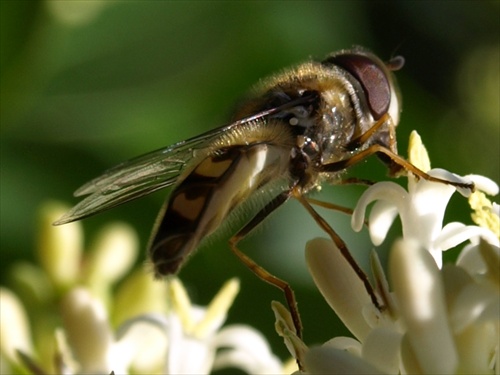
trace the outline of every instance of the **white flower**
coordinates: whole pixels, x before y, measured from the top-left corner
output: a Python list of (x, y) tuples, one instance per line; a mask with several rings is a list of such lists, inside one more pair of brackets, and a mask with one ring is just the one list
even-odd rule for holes
[[(345, 353), (345, 361), (357, 363), (353, 368), (353, 373), (364, 373), (363, 365), (369, 373), (376, 368), (383, 372), (392, 373), (397, 372), (399, 365), (397, 358), (403, 330), (398, 319), (398, 310), (391, 294), (388, 289), (387, 282), (375, 254), (372, 260), (372, 265), (376, 275), (377, 294), (380, 300), (384, 302), (384, 308), (380, 311), (373, 303), (361, 280), (341, 254), (340, 251), (332, 241), (320, 238), (310, 241), (306, 246), (306, 260), (312, 276), (318, 288), (328, 303), (357, 340), (351, 338), (337, 337), (324, 344), (335, 352)], [(321, 368), (307, 366), (309, 351), (305, 361), (306, 370), (311, 373), (322, 372)], [(333, 361), (338, 362), (340, 367), (338, 371), (342, 372), (342, 366), (347, 366), (338, 358)], [(368, 362), (368, 368), (361, 362)], [(385, 344), (380, 345), (381, 339)]]
[[(398, 213), (401, 219), (403, 231), (403, 238), (416, 241), (431, 253), (440, 268), (442, 264), (442, 252), (472, 238), (481, 236), (493, 245), (498, 246), (498, 238), (487, 229), (476, 226), (467, 226), (463, 224), (451, 223), (443, 227), (443, 221), (445, 210), (452, 195), (458, 189), (448, 184), (419, 179), (409, 174), (408, 179), (408, 192), (397, 183), (385, 181), (378, 183), (368, 188), (363, 194), (359, 200), (352, 216), (352, 228), (357, 231), (362, 229), (367, 206), (373, 201), (377, 201), (372, 208), (369, 219), (369, 229), (372, 242), (377, 246), (383, 242), (391, 225)], [(453, 182), (467, 183), (474, 182), (476, 188), (495, 196), (498, 192), (498, 185), (483, 176), (471, 175), (461, 177), (442, 169), (434, 169), (426, 171), (430, 176)], [(417, 134), (412, 132), (413, 138), (409, 146), (421, 150), (419, 151), (410, 150), (410, 154), (417, 154), (422, 159), (425, 152)], [(464, 194), (468, 191), (458, 190)], [(431, 165), (427, 161), (423, 165)]]
[(20, 366), (19, 359), (17, 355), (17, 351), (21, 351), (29, 355), (33, 355), (33, 344), (31, 339), (29, 322), (27, 314), (21, 302), (17, 296), (9, 290), (2, 287), (0, 290), (0, 344), (2, 359), (2, 368), (6, 370), (11, 366)]
[[(62, 374), (94, 373), (107, 374), (147, 373), (176, 374), (187, 373), (206, 374), (219, 368), (236, 367), (250, 373), (282, 373), (282, 363), (274, 356), (262, 335), (250, 327), (242, 325), (222, 327), (229, 309), (239, 289), (237, 280), (230, 280), (207, 308), (192, 306), (180, 281), (174, 278), (163, 282), (157, 282), (142, 268), (125, 278), (116, 291), (115, 284), (129, 273), (137, 254), (137, 236), (126, 224), (112, 224), (101, 231), (90, 252), (83, 257), (82, 225), (77, 223), (55, 228), (50, 224), (66, 209), (54, 202), (45, 206), (41, 213), (38, 254), (42, 267), (25, 263), (15, 266), (13, 284), (21, 299), (5, 288), (0, 288), (0, 370), (4, 373), (26, 373), (26, 369), (37, 374), (57, 373)], [(54, 319), (55, 307), (60, 314), (60, 319)]]
[[(426, 374), (450, 374), (463, 373), (476, 374), (499, 373), (500, 311), (497, 304), (500, 299), (500, 249), (482, 241), (480, 254), (483, 264), (489, 264), (488, 269), (480, 275), (472, 275), (460, 266), (447, 265), (440, 270), (428, 251), (412, 240), (398, 240), (391, 249), (389, 264), (389, 277), (393, 291), (389, 294), (383, 286), (376, 292), (389, 302), (382, 311), (378, 311), (361, 287), (350, 288), (348, 281), (337, 285), (340, 272), (350, 280), (355, 280), (356, 276), (353, 270), (339, 262), (339, 251), (330, 240), (316, 239), (308, 243), (306, 251), (307, 261), (314, 279), (325, 298), (358, 340), (345, 337), (336, 337), (321, 346), (301, 350), (305, 353), (300, 357), (306, 373), (315, 374), (380, 374), (403, 373)], [(379, 275), (377, 284), (383, 284), (387, 281)], [(294, 345), (299, 347), (294, 336)]]
[[(66, 350), (62, 357), (66, 366), (72, 363), (71, 373), (96, 373), (109, 374), (112, 370), (117, 374), (126, 374), (133, 359), (132, 353), (123, 350), (127, 345), (115, 339), (106, 308), (100, 300), (92, 296), (91, 291), (81, 287), (72, 289), (62, 301), (61, 309), (64, 331), (60, 331), (67, 345)], [(139, 349), (143, 342), (135, 339), (134, 343)]]
[(106, 302), (110, 295), (112, 286), (129, 272), (135, 261), (139, 252), (138, 236), (130, 226), (124, 223), (117, 222), (109, 224), (101, 229), (89, 250), (84, 257), (83, 234), (83, 228), (80, 222), (71, 223), (63, 226), (55, 226), (51, 224), (63, 215), (69, 208), (58, 202), (47, 202), (41, 208), (39, 214), (38, 236), (36, 249), (39, 263), (55, 292), (61, 294), (78, 284), (85, 285)]
[[(162, 374), (207, 374), (214, 370), (227, 367), (235, 367), (252, 374), (259, 374), (268, 373), (272, 374), (281, 373), (282, 365), (278, 358), (273, 355), (264, 337), (251, 327), (242, 325), (234, 325), (221, 328), (225, 320), (227, 312), (239, 288), (239, 283), (236, 279), (229, 280), (207, 308), (192, 305), (183, 286), (177, 278), (169, 280), (171, 295), (172, 309), (168, 315), (150, 314), (140, 316), (125, 323), (120, 329), (119, 336), (126, 335), (137, 325), (155, 327), (159, 332), (163, 332), (163, 345), (167, 347)], [(147, 348), (154, 348), (156, 344), (150, 343)]]
[[(304, 372), (314, 374), (459, 374), (500, 374), (499, 352), (500, 348), (500, 249), (498, 245), (498, 217), (495, 213), (495, 206), (481, 197), (473, 199), (476, 222), (488, 224), (483, 227), (451, 223), (442, 228), (444, 213), (449, 198), (456, 189), (447, 185), (410, 178), (408, 191), (392, 183), (384, 182), (370, 187), (360, 201), (353, 217), (354, 227), (362, 227), (365, 208), (372, 200), (380, 199), (372, 209), (369, 224), (374, 244), (382, 242), (397, 213), (401, 216), (403, 237), (394, 243), (389, 254), (388, 279), (375, 252), (372, 252), (371, 264), (374, 281), (373, 288), (379, 307), (375, 305), (359, 277), (332, 240), (314, 239), (306, 245), (306, 260), (316, 285), (328, 303), (355, 337), (335, 337), (321, 346), (309, 348), (297, 337), (287, 311), (282, 307), (273, 306), (277, 319), (277, 331), (284, 339), (291, 354), (298, 360)], [(480, 190), (495, 194), (499, 189), (491, 180), (478, 176), (470, 176), (465, 180), (443, 170), (430, 170), (430, 175), (455, 181), (473, 180)], [(469, 239), (471, 243), (466, 246), (455, 264), (441, 266), (441, 251)], [(413, 154), (426, 157), (421, 148)]]
[[(185, 374), (208, 374), (212, 371), (222, 368), (239, 368), (250, 374), (274, 374), (282, 372), (283, 367), (278, 358), (273, 355), (265, 339), (260, 333), (248, 326), (242, 325), (234, 325), (221, 328), (226, 318), (226, 314), (238, 291), (239, 285), (237, 279), (230, 280), (216, 296), (207, 308), (192, 306), (182, 285), (179, 280), (173, 278), (170, 282), (172, 309), (169, 314), (150, 313), (127, 320), (114, 335), (107, 311), (101, 300), (93, 296), (89, 290), (83, 287), (74, 288), (62, 299), (61, 310), (63, 328), (56, 331), (57, 350), (55, 355), (58, 359), (53, 371), (66, 374), (93, 373), (108, 374), (112, 372), (116, 374), (138, 373)], [(40, 374), (47, 373), (33, 361), (29, 341), (24, 333), (21, 337), (9, 336), (13, 341), (9, 357), (16, 359), (14, 350), (21, 350), (25, 364), (37, 369)], [(15, 321), (10, 319), (11, 328), (8, 332), (21, 328), (26, 332), (25, 325), (11, 325)], [(3, 319), (1, 327), (8, 328), (10, 323)], [(7, 302), (8, 294), (2, 292), (2, 302)], [(24, 314), (16, 313), (15, 317), (22, 320)], [(7, 318), (12, 318), (13, 313), (7, 314)], [(7, 310), (17, 311), (15, 307)], [(1, 339), (9, 339), (6, 335)]]

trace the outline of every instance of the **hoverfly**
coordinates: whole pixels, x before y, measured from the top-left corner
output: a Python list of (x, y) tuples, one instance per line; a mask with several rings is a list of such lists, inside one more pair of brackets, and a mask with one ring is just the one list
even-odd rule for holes
[(242, 104), (229, 124), (165, 148), (160, 149), (120, 164), (75, 191), (76, 196), (89, 195), (57, 221), (56, 225), (67, 223), (87, 217), (121, 204), (173, 185), (174, 189), (159, 215), (150, 241), (149, 252), (156, 277), (176, 273), (190, 254), (197, 248), (202, 240), (216, 231), (236, 209), (253, 196), (267, 190), (275, 193), (267, 202), (229, 241), (230, 248), (256, 275), (284, 291), (299, 337), (301, 333), (301, 324), (292, 289), (286, 282), (270, 274), (238, 249), (237, 244), (273, 211), (291, 198), (299, 200), (317, 222), (332, 238), (363, 281), (376, 306), (380, 306), (366, 276), (357, 265), (341, 239), (311, 205), (334, 206), (305, 197), (307, 193), (317, 189), (322, 182), (341, 183), (343, 171), (375, 153), (388, 167), (393, 176), (409, 171), (422, 178), (449, 183), (427, 175), (398, 155), (396, 146), (395, 129), (399, 121), (401, 106), (399, 94), (392, 71), (399, 69), (404, 62), (400, 56), (385, 63), (364, 48), (356, 47), (329, 55), (321, 62), (309, 61), (269, 78), (254, 88), (253, 95)]

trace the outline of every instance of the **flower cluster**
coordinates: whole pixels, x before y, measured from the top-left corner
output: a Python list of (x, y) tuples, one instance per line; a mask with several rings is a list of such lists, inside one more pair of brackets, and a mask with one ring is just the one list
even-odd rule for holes
[[(431, 169), (427, 154), (415, 132), (410, 141), (409, 161), (434, 178), (464, 184), (473, 182), (478, 190), (472, 194), (466, 189), (456, 189), (453, 185), (421, 179), (409, 174), (407, 190), (392, 182), (382, 182), (369, 187), (360, 198), (352, 216), (352, 227), (359, 231), (363, 226), (367, 206), (375, 201), (368, 219), (370, 236), (375, 247), (382, 244), (397, 215), (402, 223), (402, 237), (392, 244), (386, 273), (375, 251), (371, 255), (373, 286), (370, 291), (331, 240), (319, 238), (311, 240), (306, 246), (306, 261), (318, 289), (355, 338), (335, 337), (322, 345), (309, 347), (298, 337), (289, 311), (276, 301), (272, 305), (276, 318), (276, 329), (304, 373), (317, 374), (432, 374), (483, 373), (500, 374), (500, 240), (499, 206), (489, 201), (484, 193), (496, 196), (499, 187), (487, 178), (475, 175), (461, 177), (440, 169)], [(206, 374), (221, 368), (238, 368), (248, 373), (282, 373), (286, 370), (260, 333), (245, 325), (223, 326), (229, 308), (240, 288), (237, 279), (229, 280), (206, 308), (192, 304), (180, 280), (172, 278), (164, 282), (154, 282), (151, 276), (141, 268), (131, 273), (138, 254), (138, 240), (133, 230), (124, 224), (113, 224), (103, 229), (91, 250), (84, 253), (82, 227), (77, 223), (55, 228), (50, 225), (67, 209), (57, 204), (50, 204), (42, 210), (37, 252), (40, 266), (22, 262), (12, 268), (12, 289), (0, 288), (0, 373), (68, 374), (89, 373)], [(475, 226), (454, 222), (443, 225), (445, 210), (451, 196), (457, 190), (468, 197)], [(466, 242), (454, 264), (443, 264), (442, 253)]]
[[(319, 238), (308, 242), (306, 250), (306, 259), (315, 283), (328, 303), (356, 338), (336, 337), (321, 346), (308, 348), (296, 335), (287, 310), (276, 302), (273, 306), (277, 320), (277, 331), (283, 337), (291, 353), (301, 363), (305, 373), (318, 374), (455, 374), (459, 373), (482, 374), (499, 374), (500, 310), (500, 259), (498, 205), (491, 204), (480, 191), (493, 195), (498, 194), (498, 186), (489, 179), (473, 175), (460, 177), (443, 170), (431, 169), (426, 152), (415, 132), (410, 141), (410, 162), (435, 177), (450, 181), (465, 183), (473, 181), (478, 191), (470, 196), (470, 201), (474, 212), (472, 216), (478, 226), (459, 223), (443, 224), (444, 213), (450, 197), (456, 189), (450, 185), (417, 178), (409, 174), (408, 191), (392, 182), (382, 182), (369, 187), (358, 202), (352, 218), (353, 229), (361, 230), (368, 203), (376, 201), (369, 216), (369, 232), (374, 245), (381, 244), (396, 216), (401, 218), (403, 236), (394, 243), (390, 251), (388, 269), (389, 282), (376, 254), (372, 252), (371, 262), (374, 279), (374, 289), (379, 306), (375, 305), (360, 279), (332, 241)], [(442, 252), (468, 241), (455, 264), (442, 264)], [(461, 190), (462, 194), (469, 195), (469, 191)]]
[(138, 240), (133, 230), (125, 224), (113, 224), (103, 229), (94, 246), (84, 254), (82, 227), (77, 222), (57, 228), (51, 225), (67, 208), (57, 204), (48, 204), (41, 212), (38, 258), (41, 266), (25, 263), (15, 265), (12, 270), (13, 288), (0, 288), (0, 313), (1, 373), (5, 373), (64, 374), (92, 373), (109, 374), (143, 373), (152, 374), (207, 374), (216, 369), (225, 368), (238, 368), (249, 373), (282, 373), (283, 367), (260, 333), (247, 325), (230, 325), (222, 328), (228, 311), (239, 289), (239, 282), (234, 279), (228, 281), (207, 307), (192, 305), (181, 282), (175, 278), (157, 283), (143, 268), (130, 272), (138, 254)]

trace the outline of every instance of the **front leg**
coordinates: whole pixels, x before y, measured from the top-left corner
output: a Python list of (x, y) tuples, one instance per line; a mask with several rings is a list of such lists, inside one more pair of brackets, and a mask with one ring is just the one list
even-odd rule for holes
[(399, 155), (390, 150), (386, 147), (379, 144), (370, 145), (367, 149), (361, 151), (349, 158), (321, 166), (321, 172), (338, 172), (356, 164), (364, 160), (371, 155), (375, 154), (381, 158), (384, 163), (388, 165), (391, 171), (398, 170), (404, 170), (412, 173), (418, 178), (422, 178), (428, 181), (430, 181), (447, 184), (455, 187), (469, 189), (472, 193), (475, 189), (474, 183), (464, 183), (447, 180), (431, 176), (418, 168)]

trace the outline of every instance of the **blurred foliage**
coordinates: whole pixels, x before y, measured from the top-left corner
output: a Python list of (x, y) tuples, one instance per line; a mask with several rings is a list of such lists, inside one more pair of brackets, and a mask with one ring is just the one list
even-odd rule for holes
[[(54, 198), (74, 203), (70, 192), (106, 168), (134, 156), (181, 140), (225, 123), (239, 97), (260, 78), (311, 57), (321, 58), (332, 51), (356, 45), (366, 46), (385, 59), (400, 53), (407, 59), (405, 67), (397, 75), (405, 103), (399, 131), (400, 151), (404, 156), (410, 130), (417, 129), (428, 148), (434, 165), (462, 174), (479, 173), (499, 181), (499, 129), (500, 3), (496, 1), (465, 2), (301, 1), (218, 2), (96, 1), (1, 1), (1, 150), (1, 270), (19, 258), (33, 258), (36, 211), (43, 201)], [(280, 276), (291, 281), (298, 294), (308, 342), (321, 341), (339, 333), (336, 327), (325, 328), (318, 316), (329, 309), (308, 311), (308, 305), (323, 306), (320, 295), (310, 287), (302, 253), (304, 243), (321, 232), (297, 203), (290, 203), (267, 222), (262, 230), (241, 247)], [(269, 305), (270, 299), (283, 299), (279, 292), (259, 281), (236, 261), (222, 238), (193, 258), (181, 276), (203, 304), (227, 278), (236, 274), (242, 278), (242, 294), (237, 301), (232, 319), (247, 321), (270, 333), (273, 321)], [(161, 192), (85, 221), (89, 232), (115, 218), (136, 226), (145, 248), (155, 215), (167, 193)], [(352, 205), (362, 189), (341, 187), (325, 189), (322, 198)], [(382, 180), (384, 169), (371, 160), (359, 168), (362, 177)], [(349, 231), (349, 220), (340, 215), (327, 214), (341, 234)], [(370, 247), (365, 238), (362, 246), (350, 239), (346, 242), (367, 252)], [(456, 205), (466, 207), (460, 197)], [(455, 214), (468, 216), (457, 209)]]

